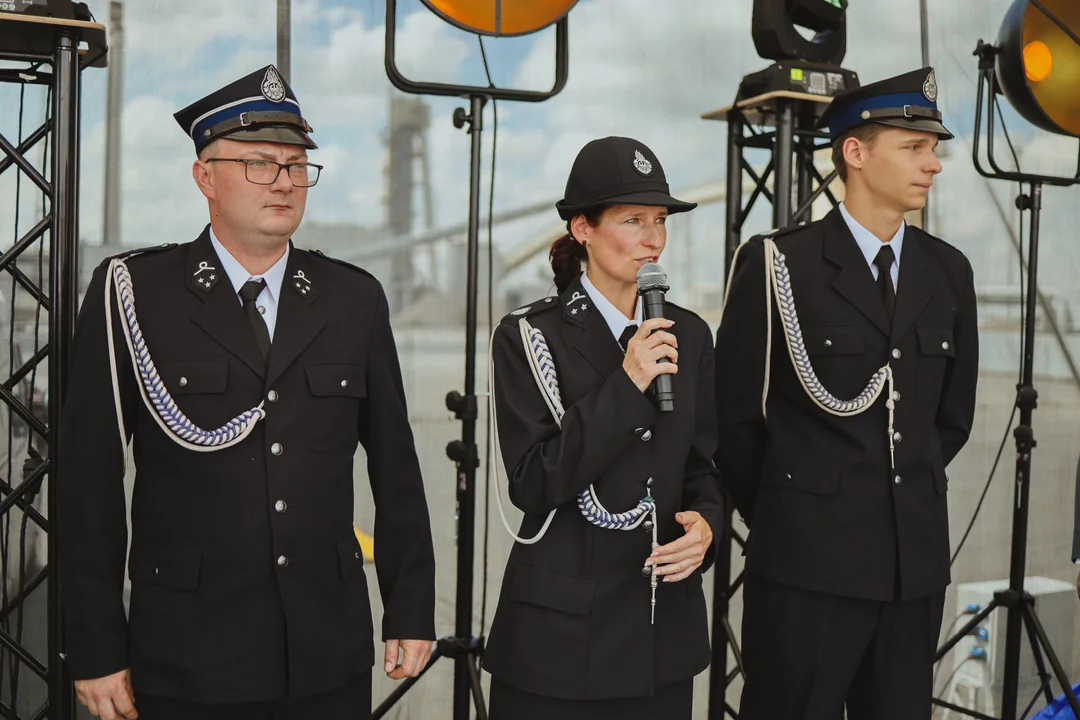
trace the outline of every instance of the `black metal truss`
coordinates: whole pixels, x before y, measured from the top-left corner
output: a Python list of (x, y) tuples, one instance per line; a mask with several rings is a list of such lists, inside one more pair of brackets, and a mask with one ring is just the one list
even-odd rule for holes
[[(57, 454), (56, 433), (64, 394), (77, 306), (77, 283), (79, 136), (82, 68), (91, 64), (100, 65), (104, 54), (104, 29), (96, 24), (43, 19), (39, 22), (0, 14), (0, 83), (47, 86), (49, 101), (44, 120), (36, 129), (14, 142), (0, 134), (0, 177), (11, 170), (42, 194), (41, 217), (0, 256), (0, 273), (7, 273), (15, 287), (36, 303), (35, 318), (47, 315), (48, 340), (36, 343), (31, 357), (20, 363), (0, 385), (0, 407), (27, 427), (28, 456), (19, 477), (0, 478), (0, 518), (10, 524), (17, 510), (23, 527), (15, 547), (5, 547), (5, 553), (19, 558), (20, 587), (0, 605), (0, 655), (14, 674), (26, 669), (48, 684), (47, 699), (28, 716), (0, 700), (0, 716), (17, 720), (69, 720), (74, 717), (73, 693), (62, 656), (61, 613), (55, 542), (48, 541), (47, 563), (28, 578), (23, 576), (27, 524), (32, 523), (48, 538), (55, 516), (56, 498), (53, 460)], [(30, 598), (47, 591), (47, 651), (34, 653), (20, 638), (21, 632), (10, 633), (10, 618), (21, 615)], [(47, 371), (47, 399), (43, 418), (32, 398), (21, 397), (20, 384), (41, 371)], [(18, 262), (29, 250), (38, 257), (38, 278), (29, 277)], [(35, 507), (34, 498), (46, 487), (49, 491), (45, 516)], [(47, 272), (40, 264), (46, 251), (49, 258)], [(34, 154), (42, 156), (39, 167), (34, 164)], [(90, 51), (79, 49), (86, 40)], [(45, 142), (48, 152), (37, 153)]]

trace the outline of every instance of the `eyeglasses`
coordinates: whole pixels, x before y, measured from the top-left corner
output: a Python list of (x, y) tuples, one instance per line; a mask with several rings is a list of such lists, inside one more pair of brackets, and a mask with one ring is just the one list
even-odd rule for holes
[(250, 183), (261, 185), (273, 185), (277, 180), (284, 168), (294, 186), (304, 188), (312, 187), (317, 183), (323, 166), (309, 163), (292, 163), (286, 164), (260, 159), (210, 158), (204, 162), (237, 162), (245, 164), (245, 176)]

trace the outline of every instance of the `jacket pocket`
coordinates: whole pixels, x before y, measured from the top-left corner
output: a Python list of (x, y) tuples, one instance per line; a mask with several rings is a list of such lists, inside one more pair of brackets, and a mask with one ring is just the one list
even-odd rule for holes
[(219, 394), (227, 391), (228, 360), (224, 358), (219, 360), (177, 361), (163, 362), (157, 365), (160, 376), (167, 390), (174, 396), (198, 394)]
[(862, 355), (865, 351), (865, 336), (863, 328), (839, 326), (819, 326), (803, 328), (803, 337), (808, 353), (813, 356), (824, 355)]
[(150, 545), (152, 546), (139, 545), (133, 549), (129, 567), (129, 574), (132, 582), (162, 587), (185, 592), (193, 592), (198, 589), (203, 551), (198, 547)]
[(822, 457), (813, 457), (791, 452), (770, 452), (769, 456), (776, 459), (767, 462), (762, 474), (761, 485), (797, 491), (824, 496), (836, 495), (840, 487), (843, 465), (837, 461), (829, 461)]
[(936, 404), (940, 396), (948, 363), (956, 354), (952, 328), (918, 328), (919, 355), (917, 364), (918, 390), (920, 399)]
[(309, 445), (312, 450), (329, 452), (338, 451), (354, 452), (359, 438), (360, 403), (366, 398), (366, 369), (359, 364), (342, 362), (304, 362), (304, 368), (312, 399), (309, 405), (308, 417)]
[(363, 555), (358, 540), (354, 537), (338, 541), (337, 545), (340, 569), (342, 579), (347, 579), (362, 571), (364, 563)]
[(572, 615), (586, 616), (590, 613), (597, 584), (596, 579), (571, 576), (532, 566), (521, 565), (515, 568), (511, 589), (511, 597), (512, 601), (536, 605)]

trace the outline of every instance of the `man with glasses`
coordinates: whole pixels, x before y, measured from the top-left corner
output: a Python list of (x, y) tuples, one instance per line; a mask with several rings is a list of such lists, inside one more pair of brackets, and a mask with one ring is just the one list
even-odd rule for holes
[[(370, 715), (374, 644), (363, 557), (353, 530), (353, 458), (358, 442), (364, 446), (376, 512), (375, 546), (383, 606), (384, 669), (391, 678), (416, 677), (428, 661), (434, 636), (434, 561), (429, 519), (384, 292), (376, 280), (358, 268), (295, 247), (290, 243), (322, 167), (308, 162), (307, 152), (316, 148), (293, 92), (270, 65), (181, 110), (174, 117), (195, 143), (194, 180), (208, 202), (210, 223), (195, 242), (124, 253), (96, 268), (76, 332), (58, 456), (59, 536), (67, 658), (79, 698), (96, 717), (151, 720), (353, 720)], [(132, 502), (129, 559), (124, 494), (125, 445), (130, 440), (137, 476)], [(130, 611), (125, 615), (123, 596), (125, 565), (131, 580)]]

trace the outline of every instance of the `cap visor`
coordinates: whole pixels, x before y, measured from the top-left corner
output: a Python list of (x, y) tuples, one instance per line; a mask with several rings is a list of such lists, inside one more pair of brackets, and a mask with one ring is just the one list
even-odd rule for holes
[(949, 131), (938, 121), (926, 118), (922, 118), (909, 120), (901, 118), (874, 121), (878, 124), (910, 130), (913, 130), (932, 133), (937, 135), (942, 140), (949, 140), (954, 138), (954, 135)]
[(248, 129), (239, 130), (220, 136), (229, 140), (249, 142), (265, 142), (292, 145), (299, 145), (309, 149), (317, 149), (317, 146), (308, 134), (292, 126), (277, 126), (266, 125)]
[(671, 214), (690, 211), (697, 207), (697, 203), (687, 202), (676, 199), (664, 192), (653, 190), (615, 196), (583, 205), (567, 205), (561, 202), (557, 203), (556, 207), (562, 219), (569, 220), (579, 213), (591, 208), (615, 205), (637, 205), (661, 207), (667, 207)]

